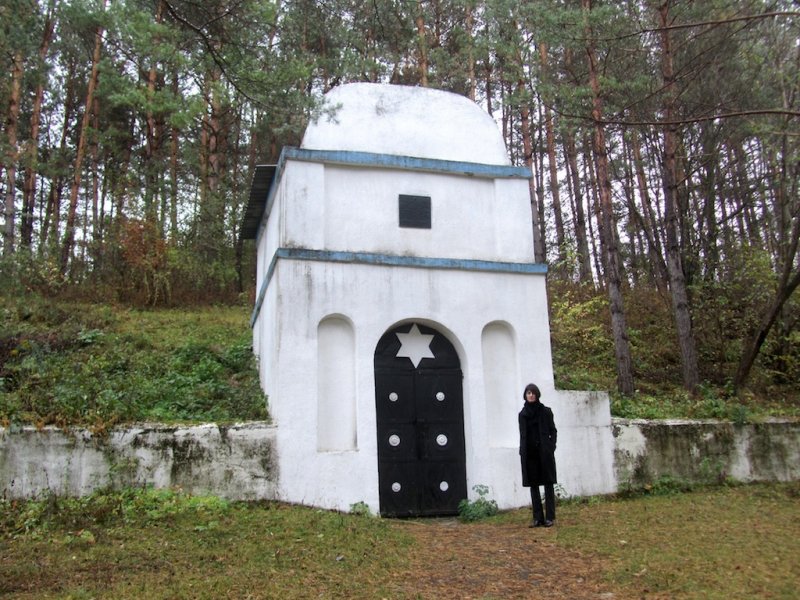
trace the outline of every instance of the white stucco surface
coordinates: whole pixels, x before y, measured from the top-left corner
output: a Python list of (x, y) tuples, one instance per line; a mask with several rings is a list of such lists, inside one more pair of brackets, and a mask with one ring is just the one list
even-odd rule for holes
[(0, 427), (0, 495), (9, 498), (32, 498), (48, 493), (71, 496), (82, 496), (104, 487), (152, 486), (158, 488), (180, 487), (185, 492), (199, 495), (212, 494), (227, 498), (245, 500), (270, 499), (275, 497), (274, 428), (265, 423), (253, 423), (221, 427), (214, 424), (180, 427), (151, 424), (112, 429), (106, 436), (96, 436), (87, 430), (78, 428), (68, 431), (53, 427), (39, 429), (27, 427), (14, 431)]
[[(398, 255), (533, 263), (534, 258), (527, 181), (523, 179), (493, 179), (369, 167), (347, 167), (291, 160), (286, 163), (281, 181), (280, 211), (281, 227), (276, 233), (283, 247), (369, 252)], [(430, 196), (432, 228), (428, 229), (398, 228), (398, 198), (400, 194)]]
[[(463, 375), (462, 385), (467, 489), (472, 498), (474, 485), (488, 485), (493, 499), (504, 509), (530, 503), (529, 491), (521, 486), (517, 414), (522, 405), (521, 391), (529, 381), (540, 385), (545, 403), (553, 408), (560, 437), (556, 457), (562, 485), (570, 495), (605, 493), (614, 490), (613, 451), (607, 395), (558, 392), (554, 389), (546, 291), (546, 269), (535, 266), (527, 172), (504, 167), (510, 165), (498, 126), (479, 106), (462, 97), (429, 89), (356, 83), (331, 90), (325, 102), (336, 110), (308, 126), (301, 150), (285, 154), (273, 186), (272, 205), (259, 237), (257, 285), (261, 293), (254, 326), (254, 348), (259, 357), (261, 380), (276, 427), (277, 495), (283, 500), (342, 510), (363, 501), (376, 513), (380, 508), (374, 359), (378, 342), (387, 331), (406, 323), (425, 325), (445, 336), (456, 350)], [(430, 198), (430, 227), (400, 227), (398, 210), (400, 195)], [(332, 339), (344, 340), (340, 352), (352, 352), (352, 357), (337, 356)], [(347, 375), (336, 379), (335, 365), (346, 365)]]
[[(491, 485), (494, 499), (503, 507), (517, 506), (530, 500), (526, 490), (520, 488), (516, 415), (521, 406), (521, 393), (494, 401), (493, 409), (511, 415), (507, 427), (512, 431), (506, 448), (489, 448), (481, 352), (482, 324), (498, 321), (508, 324), (521, 342), (515, 362), (502, 366), (515, 389), (522, 390), (527, 381), (537, 381), (541, 388), (554, 397), (544, 276), (345, 264), (308, 261), (280, 261), (272, 284), (283, 292), (275, 299), (281, 317), (273, 335), (281, 347), (274, 370), (263, 370), (263, 382), (270, 399), (271, 414), (277, 426), (278, 461), (281, 478), (279, 489), (282, 499), (345, 510), (354, 502), (366, 502), (374, 511), (378, 510), (378, 476), (373, 358), (376, 344), (385, 331), (410, 320), (433, 326), (446, 335), (458, 351), (464, 373), (463, 387), (468, 486), (482, 484)], [(331, 315), (348, 315), (354, 324), (358, 448), (351, 452), (317, 453), (316, 415), (317, 371), (314, 362), (318, 323)], [(347, 427), (333, 418), (327, 426), (332, 428)], [(565, 442), (562, 451), (569, 456), (570, 442)], [(566, 419), (571, 412), (562, 407)], [(339, 414), (346, 419), (347, 410)]]
[(497, 165), (510, 165), (504, 144), (496, 124), (486, 112), (465, 97), (427, 88), (365, 83), (354, 83), (333, 88), (325, 97), (325, 110), (316, 122), (308, 125), (301, 148), (314, 149), (356, 151)]

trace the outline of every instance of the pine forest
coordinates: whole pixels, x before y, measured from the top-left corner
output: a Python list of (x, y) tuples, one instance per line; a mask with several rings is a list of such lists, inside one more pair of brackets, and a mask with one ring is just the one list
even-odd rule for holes
[[(532, 233), (537, 261), (547, 262), (552, 327), (577, 347), (587, 329), (575, 307), (600, 307), (618, 394), (634, 395), (653, 355), (670, 354), (667, 379), (690, 395), (711, 385), (731, 393), (783, 394), (798, 405), (800, 372), (800, 94), (800, 7), (796, 0), (318, 0), (5, 0), (0, 6), (0, 215), (2, 284), (48, 296), (140, 307), (183, 307), (253, 301), (255, 247), (239, 235), (254, 166), (276, 162), (284, 146), (299, 146), (306, 123), (321, 116), (320, 97), (336, 85), (357, 81), (423, 86), (455, 92), (474, 100), (498, 122), (513, 164), (531, 168)], [(649, 318), (652, 339), (641, 333)]]

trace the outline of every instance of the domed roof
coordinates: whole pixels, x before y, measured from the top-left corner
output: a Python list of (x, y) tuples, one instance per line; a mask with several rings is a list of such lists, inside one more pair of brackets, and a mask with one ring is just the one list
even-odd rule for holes
[(322, 115), (308, 126), (301, 147), (306, 149), (352, 151), (496, 165), (510, 165), (503, 139), (494, 120), (476, 104), (467, 98), (451, 93), (427, 88), (368, 83), (353, 83), (336, 87), (326, 94)]

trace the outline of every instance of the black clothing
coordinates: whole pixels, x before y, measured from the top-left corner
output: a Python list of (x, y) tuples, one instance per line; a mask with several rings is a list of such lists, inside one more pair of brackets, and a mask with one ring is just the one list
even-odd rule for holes
[[(533, 526), (547, 525), (555, 520), (555, 502), (554, 485), (557, 481), (555, 458), (554, 454), (557, 440), (557, 432), (553, 418), (552, 411), (538, 400), (534, 402), (526, 402), (519, 414), (520, 450), (523, 486), (530, 487), (533, 513)], [(539, 485), (545, 488), (545, 504), (543, 508)]]
[(518, 417), (520, 434), (520, 452), (523, 486), (528, 487), (536, 485), (553, 484), (557, 482), (556, 466), (554, 454), (557, 441), (557, 431), (555, 426), (551, 409), (537, 401), (532, 403), (526, 402)]
[(544, 512), (543, 509), (539, 485), (534, 485), (530, 487), (533, 513), (533, 521), (542, 524), (545, 520), (550, 521), (555, 521), (555, 496), (553, 484), (544, 484), (545, 494)]

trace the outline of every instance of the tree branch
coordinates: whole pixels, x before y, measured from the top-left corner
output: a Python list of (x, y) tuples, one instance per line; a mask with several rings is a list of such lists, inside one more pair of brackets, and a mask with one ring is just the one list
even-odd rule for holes
[[(609, 125), (638, 126), (649, 126), (682, 125), (724, 119), (741, 117), (770, 115), (785, 116), (791, 118), (796, 118), (800, 117), (800, 111), (784, 109), (755, 109), (725, 113), (719, 113), (703, 116), (680, 119), (671, 121), (657, 120), (635, 120), (637, 121), (611, 118), (607, 119), (603, 119), (598, 123)], [(561, 116), (594, 123), (595, 119), (590, 116), (572, 114), (561, 111), (553, 106), (549, 106), (552, 110)]]
[[(739, 17), (733, 17), (725, 19), (695, 22), (665, 26), (666, 27), (645, 28), (626, 34), (610, 37), (601, 38), (599, 37), (593, 38), (593, 41), (600, 42), (617, 41), (639, 36), (650, 33), (659, 33), (665, 31), (678, 30), (702, 27), (716, 27), (737, 22), (757, 20), (776, 17), (800, 17), (800, 12), (790, 11), (778, 11), (774, 12), (762, 13), (754, 15), (746, 15)], [(582, 38), (571, 38), (575, 41), (586, 41)]]

